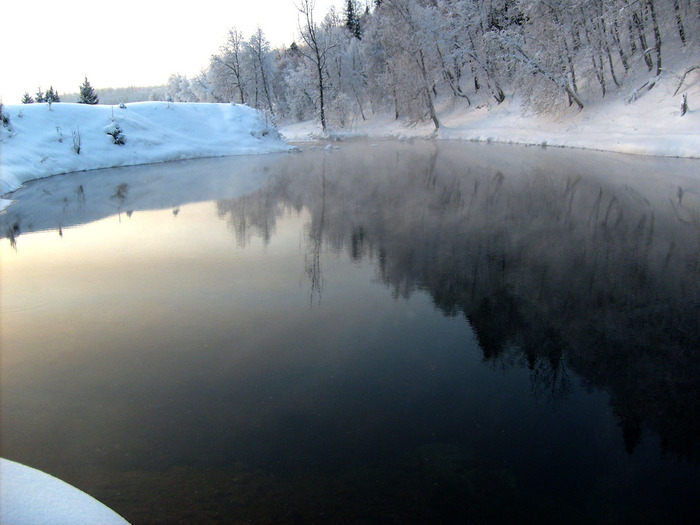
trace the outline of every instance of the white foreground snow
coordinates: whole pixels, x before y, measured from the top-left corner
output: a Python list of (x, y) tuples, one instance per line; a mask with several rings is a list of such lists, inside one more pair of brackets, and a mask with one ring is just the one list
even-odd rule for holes
[[(274, 128), (267, 123), (260, 112), (243, 105), (152, 102), (141, 102), (124, 106), (98, 106), (64, 103), (4, 106), (4, 113), (10, 118), (10, 128), (0, 127), (0, 196), (16, 189), (26, 181), (64, 173), (120, 166), (143, 164), (194, 158), (273, 152), (289, 149)], [(124, 145), (115, 144), (112, 134), (118, 125), (124, 140)], [(4, 209), (10, 202), (0, 202), (0, 210)], [(79, 135), (80, 153), (75, 152)]]
[(48, 474), (12, 461), (0, 458), (0, 523), (4, 525), (66, 525), (92, 525), (96, 524), (107, 525), (128, 525), (127, 521), (112, 510), (92, 497), (76, 488)]

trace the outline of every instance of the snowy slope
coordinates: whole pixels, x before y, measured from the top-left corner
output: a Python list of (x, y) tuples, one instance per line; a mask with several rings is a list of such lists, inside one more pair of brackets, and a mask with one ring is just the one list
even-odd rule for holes
[(110, 525), (128, 525), (127, 521), (102, 503), (76, 488), (44, 472), (4, 459), (0, 458), (0, 523), (7, 525), (39, 524), (46, 525), (82, 524), (89, 525), (95, 524)]
[[(453, 100), (442, 104), (437, 112), (442, 127), (436, 132), (432, 122), (412, 124), (384, 115), (370, 115), (365, 122), (358, 118), (353, 125), (332, 134), (340, 136), (356, 136), (405, 138), (422, 137), (565, 147), (572, 147), (641, 155), (700, 158), (700, 68), (687, 76), (681, 90), (676, 93), (679, 82), (678, 76), (668, 73), (660, 77), (639, 78), (629, 84), (639, 87), (647, 80), (657, 82), (652, 90), (641, 92), (635, 101), (627, 102), (634, 90), (588, 104), (580, 111), (575, 107), (556, 115), (537, 115), (525, 113), (517, 98), (510, 96), (500, 105), (490, 102), (470, 106)], [(317, 139), (322, 135), (318, 122), (302, 122), (279, 127), (286, 140), (299, 142)], [(689, 110), (684, 116), (679, 115), (683, 93), (687, 95)]]
[[(246, 106), (226, 104), (199, 104), (156, 102), (142, 102), (124, 106), (96, 106), (64, 103), (5, 106), (3, 111), (10, 119), (10, 128), (0, 127), (0, 196), (18, 188), (23, 182), (56, 174), (110, 167), (151, 163), (192, 158), (271, 152), (289, 149), (272, 126), (266, 123), (260, 112)], [(114, 144), (113, 136), (107, 132), (113, 132), (118, 125), (125, 140), (123, 145)], [(78, 132), (80, 136), (80, 153), (75, 153)]]

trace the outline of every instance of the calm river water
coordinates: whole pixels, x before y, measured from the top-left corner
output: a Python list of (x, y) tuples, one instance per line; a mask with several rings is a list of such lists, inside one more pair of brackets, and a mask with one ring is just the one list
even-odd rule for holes
[(17, 203), (0, 216), (1, 311), (0, 450), (1, 456), (44, 470), (95, 496), (134, 523), (559, 523), (692, 522), (700, 512), (700, 162), (509, 146), (420, 142), (344, 142), (329, 150), (309, 148), (302, 153), (204, 160), (76, 174), (31, 183), (16, 193)]

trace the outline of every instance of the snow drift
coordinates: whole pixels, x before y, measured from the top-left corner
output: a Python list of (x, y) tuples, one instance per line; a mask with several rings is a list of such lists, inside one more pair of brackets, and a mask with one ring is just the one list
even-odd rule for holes
[(0, 196), (13, 191), (26, 181), (68, 172), (205, 157), (261, 153), (288, 150), (288, 146), (262, 113), (247, 106), (232, 104), (208, 104), (153, 102), (143, 102), (118, 106), (87, 105), (59, 103), (4, 106), (4, 113), (9, 119), (9, 126), (0, 128)]
[(82, 491), (44, 472), (0, 457), (0, 477), (3, 481), (0, 485), (0, 523), (8, 525), (35, 524), (53, 525), (74, 524), (128, 525), (127, 521), (111, 509)]

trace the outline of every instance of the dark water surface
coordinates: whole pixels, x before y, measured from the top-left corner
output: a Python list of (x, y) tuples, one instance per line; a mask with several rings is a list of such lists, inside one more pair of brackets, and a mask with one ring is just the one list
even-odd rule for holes
[(586, 152), (457, 143), (347, 143), (336, 149), (260, 157), (217, 159), (71, 175), (32, 183), (14, 195), (19, 201), (0, 217), (1, 302), (0, 451), (2, 456), (46, 471), (94, 495), (133, 523), (545, 523), (692, 522), (700, 515), (700, 164), (696, 161), (650, 159)]

